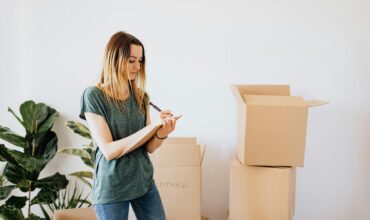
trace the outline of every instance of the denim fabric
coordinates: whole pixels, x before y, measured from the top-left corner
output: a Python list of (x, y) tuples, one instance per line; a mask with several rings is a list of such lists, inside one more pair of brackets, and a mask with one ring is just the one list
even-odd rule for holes
[(154, 185), (147, 193), (142, 196), (138, 198), (126, 201), (112, 203), (102, 204), (98, 204), (94, 205), (94, 207), (98, 220), (128, 220), (129, 204), (131, 204), (135, 214), (137, 220), (166, 220), (165, 214), (160, 196), (156, 186)]

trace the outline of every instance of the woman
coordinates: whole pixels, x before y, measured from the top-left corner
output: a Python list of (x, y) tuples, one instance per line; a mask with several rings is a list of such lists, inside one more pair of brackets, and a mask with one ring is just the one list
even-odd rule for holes
[(104, 63), (99, 82), (96, 86), (86, 88), (81, 98), (81, 118), (86, 120), (96, 147), (95, 156), (95, 170), (93, 190), (93, 198), (94, 208), (99, 220), (127, 220), (130, 203), (138, 220), (165, 220), (165, 215), (161, 199), (153, 179), (153, 167), (148, 154), (155, 151), (175, 128), (177, 118), (172, 116), (171, 111), (167, 110), (160, 113), (160, 117), (163, 121), (161, 127), (150, 141), (143, 146), (121, 157), (135, 142), (140, 132), (145, 132), (145, 126), (150, 124), (149, 113), (149, 99), (145, 91), (146, 74), (145, 69), (145, 52), (143, 44), (132, 35), (122, 32), (118, 32), (111, 37), (105, 50)]

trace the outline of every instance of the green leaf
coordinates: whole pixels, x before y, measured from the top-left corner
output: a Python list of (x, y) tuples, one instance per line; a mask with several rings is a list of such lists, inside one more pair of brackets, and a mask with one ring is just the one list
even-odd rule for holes
[(12, 190), (16, 188), (16, 186), (14, 185), (9, 185), (11, 186), (6, 186), (0, 187), (0, 200), (3, 200), (7, 198), (10, 194)]
[(67, 126), (74, 131), (74, 133), (78, 134), (83, 137), (87, 139), (91, 140), (91, 137), (89, 129), (86, 126), (79, 122), (73, 121), (68, 121), (66, 122), (66, 126)]
[(32, 181), (37, 180), (38, 176), (41, 171), (45, 166), (44, 159), (25, 155), (25, 154), (15, 150), (9, 150), (9, 152), (17, 162), (20, 167), (22, 167), (24, 175), (23, 177), (28, 180)]
[(22, 213), (21, 209), (15, 208), (9, 208), (4, 205), (0, 207), (0, 216), (5, 220), (24, 220), (25, 218)]
[(51, 220), (51, 218), (48, 213), (45, 209), (43, 205), (40, 204), (39, 207), (40, 205), (40, 209), (41, 209), (46, 220)]
[(34, 140), (35, 150), (33, 155), (35, 156), (42, 157), (45, 161), (45, 163), (49, 162), (55, 155), (57, 151), (57, 143), (58, 139), (56, 135), (53, 131), (51, 131), (41, 134)]
[[(4, 145), (0, 144), (0, 157), (7, 161), (8, 162), (5, 167), (4, 170), (4, 174), (7, 179), (11, 182), (15, 184), (16, 184), (22, 180), (25, 173), (25, 172), (21, 166), (20, 166), (16, 160), (12, 155), (13, 154), (15, 154), (15, 150), (8, 150)], [(10, 153), (8, 152), (12, 152), (12, 154)]]
[(34, 182), (34, 186), (38, 188), (53, 190), (57, 190), (64, 189), (67, 185), (69, 181), (66, 179), (65, 175), (62, 175), (58, 172), (53, 175), (39, 180)]
[[(93, 148), (88, 147), (84, 147), (86, 148), (82, 148), (88, 153), (89, 153), (91, 159), (89, 159), (81, 158), (82, 161), (88, 166), (92, 168), (94, 168), (94, 154), (95, 150), (94, 152)], [(89, 145), (84, 145), (87, 146)]]
[(31, 202), (32, 205), (37, 204), (47, 204), (51, 203), (55, 201), (57, 197), (57, 192), (55, 191), (50, 190), (46, 189), (42, 189), (38, 192), (37, 196), (34, 197)]
[(90, 148), (94, 148), (93, 142), (90, 142), (90, 143), (86, 145), (86, 146)]
[[(17, 184), (23, 181), (27, 181), (25, 180), (24, 179), (24, 171), (21, 167), (14, 164), (8, 162), (5, 167), (4, 170), (4, 174), (8, 181), (12, 183)], [(27, 191), (27, 190), (28, 189), (24, 190)]]
[(26, 196), (22, 197), (12, 196), (6, 201), (6, 206), (9, 207), (22, 209), (26, 204), (27, 198)]
[(91, 188), (92, 188), (92, 184), (87, 180), (85, 178), (79, 177), (75, 177), (82, 182), (87, 185)]
[(0, 144), (0, 157), (1, 157), (8, 162), (13, 164), (18, 165), (18, 163), (16, 161), (11, 155), (8, 151), (8, 149), (4, 146), (6, 145)]
[(76, 172), (69, 174), (69, 175), (77, 177), (82, 177), (86, 178), (93, 179), (93, 172), (87, 171), (78, 171), (80, 172)]
[(92, 188), (92, 184), (87, 180), (84, 178), (93, 179), (93, 172), (87, 171), (81, 171), (79, 172), (75, 172), (68, 175), (73, 176), (75, 177), (85, 184), (89, 186), (91, 188)]
[[(21, 179), (17, 184), (16, 186), (23, 192), (27, 192), (30, 190), (29, 186), (30, 188), (30, 183), (31, 183), (33, 183), (25, 179)], [(32, 191), (36, 188), (32, 185), (34, 184), (31, 184), (31, 191)]]
[(46, 218), (42, 218), (38, 216), (31, 213), (29, 217), (24, 220), (46, 220)]
[(42, 122), (47, 118), (48, 114), (48, 108), (45, 104), (41, 103), (37, 104), (35, 102), (31, 101), (27, 101), (20, 105), (20, 112), (22, 116), (25, 129), (26, 129), (27, 133), (34, 134), (36, 134), (39, 129)]
[(49, 107), (47, 107), (48, 111), (48, 115), (47, 118), (42, 124), (38, 131), (40, 133), (45, 132), (51, 129), (52, 128), (54, 123), (58, 116), (58, 112), (54, 109)]
[(12, 114), (13, 114), (13, 115), (22, 125), (23, 127), (24, 125), (24, 124), (22, 120), (18, 117), (10, 107), (8, 107), (8, 111)]
[(72, 155), (78, 156), (85, 159), (91, 160), (91, 156), (90, 155), (86, 150), (78, 148), (70, 147), (66, 147), (68, 148), (64, 148), (58, 151), (60, 152), (57, 153), (60, 153)]
[(8, 128), (6, 127), (0, 126), (0, 138), (16, 146), (23, 147), (27, 146), (26, 145), (26, 141), (25, 138), (19, 135), (12, 131)]

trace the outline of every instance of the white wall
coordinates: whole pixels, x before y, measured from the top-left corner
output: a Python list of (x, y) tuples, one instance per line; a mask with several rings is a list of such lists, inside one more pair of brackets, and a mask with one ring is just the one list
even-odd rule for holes
[[(287, 0), (278, 1), (272, 0), (164, 1), (157, 0), (125, 1), (112, 0), (104, 3), (84, 0), (76, 1), (24, 0), (14, 1), (0, 0), (0, 6), (0, 87), (0, 124), (13, 125), (5, 108), (10, 105), (16, 109), (21, 102), (28, 99), (47, 103), (62, 113), (54, 127), (59, 135), (59, 146), (76, 146), (83, 143), (64, 126), (65, 120), (78, 120), (80, 94), (85, 87), (94, 83), (100, 71), (105, 44), (114, 32), (124, 30), (133, 34), (143, 41), (146, 48), (148, 64), (148, 86), (153, 102), (164, 108), (170, 108), (176, 112), (184, 114), (173, 136), (197, 136), (207, 145), (204, 167), (204, 189), (203, 213), (212, 220), (225, 220), (228, 207), (228, 184), (229, 162), (235, 155), (236, 110), (234, 101), (228, 86), (231, 83), (282, 83), (291, 85), (292, 94), (332, 101), (330, 105), (310, 110), (308, 126), (305, 167), (298, 170), (295, 220), (370, 220), (370, 168), (370, 85), (370, 1), (360, 0), (305, 0), (301, 1)], [(53, 172), (57, 169), (64, 173), (84, 168), (81, 162), (70, 157), (58, 156), (47, 172)]]

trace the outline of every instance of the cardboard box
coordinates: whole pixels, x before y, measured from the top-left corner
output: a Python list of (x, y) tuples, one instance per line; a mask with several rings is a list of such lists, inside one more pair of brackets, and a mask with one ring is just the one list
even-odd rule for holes
[[(68, 209), (60, 210), (56, 210), (53, 215), (53, 220), (98, 220), (95, 214), (95, 212), (93, 208), (91, 207), (87, 208)], [(202, 215), (201, 220), (208, 220), (208, 218)], [(133, 216), (130, 216), (129, 220), (130, 219), (136, 220), (136, 218), (133, 214)], [(133, 213), (133, 211), (134, 210), (130, 209), (130, 213)]]
[(236, 100), (237, 104), (237, 157), (244, 165), (275, 166), (304, 166), (304, 158), (308, 109), (310, 107), (326, 104), (326, 102), (316, 100), (306, 101), (301, 97), (296, 97), (290, 96), (289, 85), (231, 85), (231, 89)]
[(93, 208), (91, 207), (87, 208), (80, 208), (72, 209), (56, 210), (53, 215), (53, 220), (79, 220), (83, 219), (84, 220), (98, 220), (95, 214), (95, 212)]
[(170, 137), (172, 138), (168, 138), (164, 140), (162, 145), (173, 144), (197, 144), (197, 138), (193, 137)]
[(291, 220), (294, 214), (295, 194), (295, 185), (296, 171), (294, 167), (270, 167), (248, 166), (243, 165), (236, 159), (230, 163), (230, 196), (229, 200), (230, 204), (230, 214), (229, 219), (234, 220)]
[(161, 147), (151, 154), (151, 158), (154, 168), (154, 177), (156, 184), (161, 196), (162, 201), (166, 214), (167, 220), (201, 220), (201, 208), (202, 166), (201, 168), (205, 147), (194, 143), (195, 139), (190, 143), (186, 141), (188, 144), (184, 144), (184, 140), (180, 141), (169, 141), (170, 144), (163, 143)]

